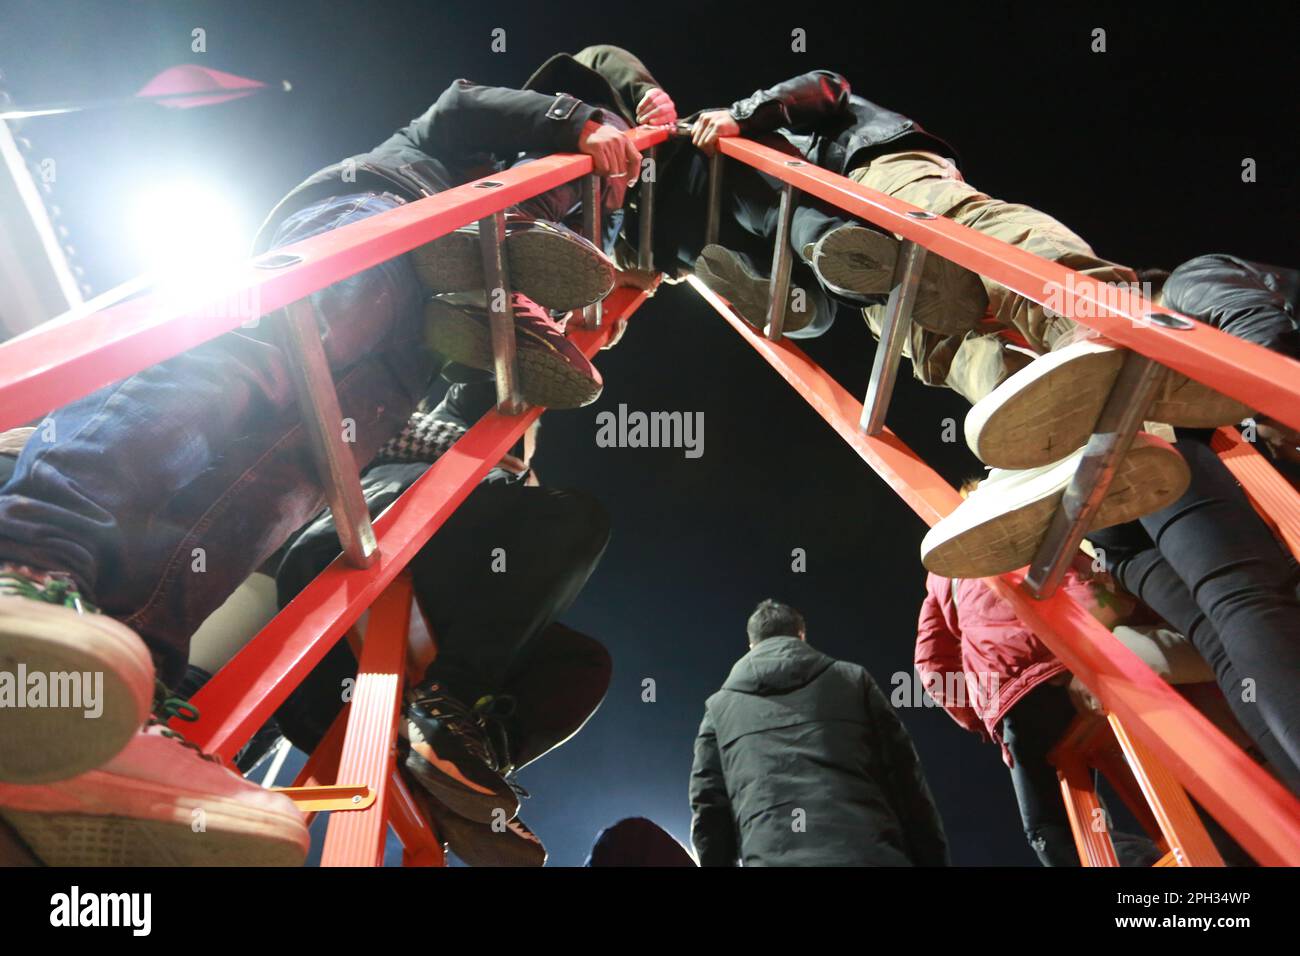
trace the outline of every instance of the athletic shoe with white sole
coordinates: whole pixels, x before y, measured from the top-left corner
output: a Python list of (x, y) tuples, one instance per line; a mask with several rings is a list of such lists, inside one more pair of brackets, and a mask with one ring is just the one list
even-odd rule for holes
[[(974, 492), (927, 533), (921, 545), (922, 562), (928, 570), (948, 578), (978, 578), (997, 575), (1023, 567), (1033, 559), (1048, 530), (1063, 495), (1083, 456), (1082, 448), (1065, 459), (1046, 467), (1017, 471), (993, 470)], [(1119, 466), (1107, 494), (1088, 532), (1130, 521), (1170, 505), (1185, 492), (1190, 479), (1187, 463), (1171, 444), (1145, 433), (1139, 433)]]
[[(1126, 352), (1096, 339), (1082, 339), (1041, 356), (1011, 376), (973, 406), (966, 417), (964, 429), (968, 446), (984, 463), (1000, 468), (1016, 469), (1038, 467), (1057, 460), (1083, 446), (1090, 437), (1124, 361)], [(1157, 389), (1156, 397), (1144, 419), (1189, 428), (1210, 428), (1233, 424), (1251, 415), (1251, 408), (1177, 372), (1169, 371)]]
[[(515, 324), (520, 393), (526, 403), (555, 409), (576, 408), (595, 402), (603, 388), (603, 381), (598, 371), (578, 348), (568, 341), (563, 330), (546, 311), (520, 293), (511, 296)], [(491, 372), (494, 366), (489, 314), (485, 308), (483, 295), (436, 296), (425, 306), (429, 346), (454, 363)]]
[(75, 777), (108, 761), (127, 745), (149, 718), (155, 690), (154, 666), (148, 649), (133, 631), (84, 602), (69, 576), (6, 563), (0, 566), (0, 783), (36, 784)]
[[(760, 332), (765, 332), (766, 327), (770, 280), (757, 275), (746, 256), (719, 245), (706, 245), (697, 259), (695, 273), (708, 288), (726, 300), (743, 319)], [(789, 293), (782, 332), (789, 333), (799, 331), (808, 325), (815, 316), (810, 308), (796, 309), (796, 290), (792, 287)], [(804, 304), (810, 304), (808, 297), (803, 296)]]
[(70, 779), (35, 785), (0, 784), (0, 822), (8, 857), (21, 848), (35, 860), (50, 866), (300, 866), (305, 860), (310, 840), (302, 814), (288, 797), (253, 784), (197, 750), (158, 721), (135, 735), (118, 755), (100, 767)]
[[(561, 225), (511, 214), (507, 218), (503, 254), (512, 290), (522, 293), (545, 308), (567, 312), (600, 301), (613, 289), (615, 278), (615, 266), (611, 259), (587, 239)], [(429, 290), (436, 293), (484, 292), (484, 275), (478, 228), (476, 224), (461, 228), (412, 251), (411, 256), (417, 275)]]
[(519, 809), (519, 796), (504, 776), (511, 768), (502, 712), (513, 708), (509, 698), (486, 697), (468, 706), (436, 682), (428, 682), (408, 691), (399, 728), (399, 752), (407, 772), (433, 797), (454, 813), (469, 820), (489, 824), (498, 819), (513, 820)]
[[(833, 294), (854, 301), (867, 297), (884, 297), (890, 292), (894, 267), (902, 244), (892, 236), (863, 226), (850, 224), (837, 227), (824, 235), (815, 243), (804, 247), (803, 256), (812, 266), (823, 285)], [(988, 308), (987, 296), (980, 276), (936, 254), (927, 254), (912, 311), (912, 320), (922, 327), (940, 334), (964, 334), (975, 327)]]
[(540, 839), (519, 818), (505, 819), (504, 813), (491, 823), (476, 822), (456, 814), (420, 787), (412, 787), (411, 792), (432, 823), (433, 828), (448, 850), (468, 866), (527, 867), (542, 867), (546, 862), (547, 852)]

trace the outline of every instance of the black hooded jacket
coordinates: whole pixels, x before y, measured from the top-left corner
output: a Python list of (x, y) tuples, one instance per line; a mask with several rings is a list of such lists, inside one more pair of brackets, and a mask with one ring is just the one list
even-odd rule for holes
[(773, 637), (762, 641), (736, 663), (721, 690), (709, 698), (696, 743), (690, 787), (692, 841), (701, 865), (792, 866), (878, 866), (947, 865), (948, 853), (943, 828), (909, 735), (868, 672), (858, 665), (835, 660), (794, 637)]
[(329, 196), (374, 190), (391, 192), (411, 202), (464, 183), (497, 169), (523, 153), (575, 152), (583, 126), (590, 120), (599, 121), (600, 110), (568, 94), (485, 86), (461, 78), (452, 83), (426, 112), (370, 151), (321, 169), (295, 188), (273, 210), (255, 240), (255, 251), (265, 251), (279, 223), (290, 214)]
[(1170, 308), (1245, 340), (1300, 360), (1300, 274), (1296, 270), (1262, 265), (1224, 254), (1208, 254), (1191, 259), (1178, 266), (1167, 279), (1161, 292), (1161, 301)]

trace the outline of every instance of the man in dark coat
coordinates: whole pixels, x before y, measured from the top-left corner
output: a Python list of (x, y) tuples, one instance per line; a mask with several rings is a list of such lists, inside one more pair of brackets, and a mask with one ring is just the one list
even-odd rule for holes
[(690, 789), (693, 846), (702, 866), (779, 865), (937, 866), (949, 863), (943, 827), (909, 736), (869, 673), (859, 665), (837, 661), (806, 645), (804, 620), (797, 610), (769, 599), (759, 604), (748, 621), (750, 651), (736, 663), (721, 690), (710, 697), (696, 742)]

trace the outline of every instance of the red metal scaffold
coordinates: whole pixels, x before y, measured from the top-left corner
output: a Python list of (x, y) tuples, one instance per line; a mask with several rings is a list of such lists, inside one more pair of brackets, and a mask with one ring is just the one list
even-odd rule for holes
[[(393, 825), (411, 865), (441, 864), (442, 847), (395, 768), (394, 747), (411, 601), (405, 566), (540, 413), (541, 408), (512, 409), (504, 315), (493, 315), (500, 407), (479, 421), (372, 525), (359, 503), (356, 463), (320, 434), (315, 455), (346, 550), (222, 669), (194, 698), (202, 719), (178, 728), (204, 749), (228, 761), (336, 642), (370, 609), (354, 697), (299, 776), (292, 794), (304, 812), (333, 811), (322, 861), (327, 865), (375, 865), (381, 862), (387, 825)], [(26, 423), (86, 393), (231, 330), (251, 317), (230, 302), (255, 303), (257, 316), (286, 309), (286, 342), (299, 376), (299, 396), (305, 420), (327, 421), (332, 389), (302, 304), (309, 294), (474, 221), (483, 223), (485, 262), (500, 261), (496, 217), (506, 207), (585, 174), (586, 197), (599, 195), (587, 156), (554, 156), (403, 206), (249, 261), (186, 304), (148, 295), (0, 345), (0, 429)], [(732, 137), (713, 161), (710, 226), (715, 236), (722, 154), (785, 182), (772, 279), (773, 292), (783, 291), (789, 279), (788, 221), (797, 188), (904, 238), (902, 262), (918, 263), (926, 251), (946, 257), (1041, 303), (1049, 295), (1110, 339), (1300, 428), (1300, 364), (1132, 297), (1117, 305), (1088, 278), (756, 143)], [(1041, 572), (1032, 588), (1022, 571), (987, 580), (1101, 702), (1140, 767), (1157, 762), (1263, 864), (1300, 865), (1300, 804), (1064, 593), (1055, 593), (1050, 571), (1075, 549), (1085, 513), (1058, 515), (1057, 530), (1029, 573)], [(929, 525), (957, 506), (958, 493), (883, 425), (908, 319), (909, 293), (897, 274), (867, 403), (859, 402), (780, 334), (779, 319), (761, 336), (697, 280), (693, 286)], [(1300, 540), (1300, 500), (1252, 448), (1224, 429), (1215, 446), (1294, 550)], [(619, 288), (571, 339), (590, 357), (644, 300), (646, 293)], [(1085, 490), (1104, 492), (1109, 462), (1123, 450), (1111, 439), (1086, 454), (1097, 462)], [(664, 140), (666, 131), (641, 128), (629, 134), (642, 150)], [(648, 250), (649, 216), (642, 216), (641, 248)], [(589, 212), (586, 231), (595, 236), (599, 224)]]

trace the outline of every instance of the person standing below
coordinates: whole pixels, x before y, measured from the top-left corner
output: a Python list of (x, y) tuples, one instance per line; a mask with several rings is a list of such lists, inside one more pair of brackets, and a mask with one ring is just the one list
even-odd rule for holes
[(690, 785), (692, 843), (701, 866), (830, 866), (937, 866), (949, 863), (945, 833), (910, 737), (869, 673), (859, 665), (835, 660), (807, 645), (804, 619), (796, 609), (770, 599), (760, 603), (747, 621), (750, 651), (738, 661), (720, 690), (708, 699), (697, 739)]

